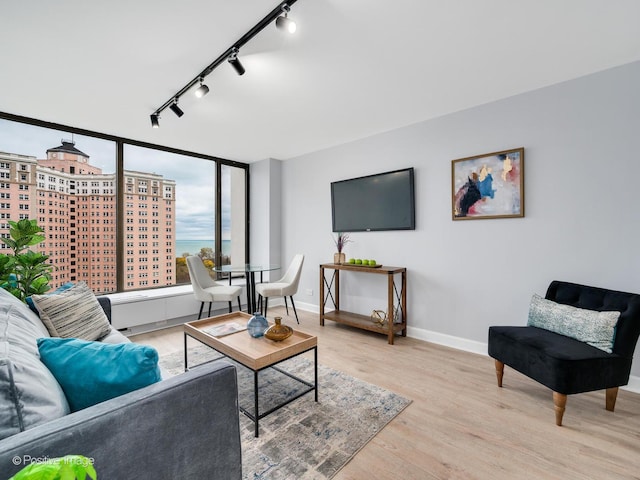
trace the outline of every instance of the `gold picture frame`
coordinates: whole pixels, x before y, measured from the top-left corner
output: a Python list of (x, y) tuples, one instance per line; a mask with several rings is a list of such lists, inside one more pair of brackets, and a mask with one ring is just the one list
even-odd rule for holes
[(524, 147), (518, 148), (458, 159), (452, 161), (452, 220), (495, 219), (524, 217)]

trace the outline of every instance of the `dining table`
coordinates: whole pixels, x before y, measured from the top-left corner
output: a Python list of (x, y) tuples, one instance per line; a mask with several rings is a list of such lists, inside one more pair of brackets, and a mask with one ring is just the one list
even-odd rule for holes
[(251, 314), (255, 313), (257, 310), (257, 298), (255, 289), (256, 283), (255, 277), (256, 273), (260, 273), (260, 282), (263, 282), (263, 276), (264, 272), (279, 270), (282, 266), (275, 264), (268, 264), (264, 265), (258, 264), (249, 264), (233, 265), (223, 265), (214, 268), (214, 271), (221, 273), (228, 273), (231, 279), (232, 273), (244, 273), (246, 282), (247, 302), (247, 312)]

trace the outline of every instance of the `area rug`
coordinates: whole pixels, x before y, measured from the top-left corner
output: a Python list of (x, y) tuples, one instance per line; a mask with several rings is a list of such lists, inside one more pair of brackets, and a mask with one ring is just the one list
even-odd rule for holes
[[(408, 399), (387, 390), (360, 380), (322, 365), (318, 365), (319, 403), (315, 403), (312, 391), (259, 421), (259, 438), (254, 438), (254, 423), (241, 412), (240, 417), (243, 469), (243, 478), (252, 480), (269, 479), (330, 479), (389, 422), (412, 402)], [(263, 412), (306, 386), (272, 369), (260, 372), (260, 401), (259, 410)], [(238, 365), (239, 404), (253, 411), (253, 372)], [(277, 365), (282, 369), (309, 382), (313, 382), (313, 360), (300, 356)], [(165, 374), (170, 376), (182, 373), (184, 369), (183, 351), (160, 357), (160, 364)], [(219, 358), (219, 354), (205, 346), (189, 347), (188, 356), (190, 367)]]

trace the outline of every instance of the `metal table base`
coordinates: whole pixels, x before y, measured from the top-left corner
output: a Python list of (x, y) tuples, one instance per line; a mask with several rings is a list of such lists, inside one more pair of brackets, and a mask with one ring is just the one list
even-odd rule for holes
[[(251, 368), (232, 358), (225, 355), (209, 345), (206, 346), (221, 354), (221, 357), (212, 360), (198, 365), (197, 366), (227, 358), (254, 372), (254, 415), (245, 408), (239, 405), (239, 410), (246, 416), (254, 422), (255, 428), (255, 437), (259, 437), (259, 420), (276, 411), (308, 393), (314, 390), (315, 394), (315, 402), (318, 402), (318, 376), (317, 345), (311, 348), (273, 364), (257, 370)], [(262, 413), (259, 412), (259, 373), (270, 368), (271, 368), (307, 386), (306, 388), (289, 398), (284, 402), (273, 407)], [(311, 350), (314, 352), (314, 383), (311, 383), (277, 367), (278, 364), (295, 357), (303, 354)], [(188, 371), (187, 341), (187, 337), (193, 338), (201, 343), (200, 340), (185, 333), (184, 336), (184, 344), (185, 348), (184, 352), (185, 367), (185, 371)]]

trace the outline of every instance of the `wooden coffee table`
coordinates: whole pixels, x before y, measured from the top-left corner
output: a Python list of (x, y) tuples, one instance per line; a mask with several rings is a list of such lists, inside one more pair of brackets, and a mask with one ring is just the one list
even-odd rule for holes
[[(188, 370), (187, 345), (187, 338), (191, 337), (253, 371), (254, 375), (254, 415), (240, 405), (240, 411), (255, 422), (255, 437), (259, 437), (259, 420), (309, 392), (315, 390), (315, 401), (318, 402), (317, 337), (295, 330), (292, 336), (280, 342), (274, 342), (263, 337), (257, 338), (251, 337), (245, 329), (231, 334), (216, 337), (205, 331), (219, 325), (233, 323), (245, 325), (252, 316), (242, 312), (231, 313), (191, 322), (184, 324), (185, 370)], [(268, 368), (272, 368), (307, 386), (307, 387), (284, 402), (262, 413), (259, 412), (258, 402), (259, 396), (259, 372)], [(310, 383), (276, 367), (277, 364), (311, 350), (314, 350), (314, 384)]]

